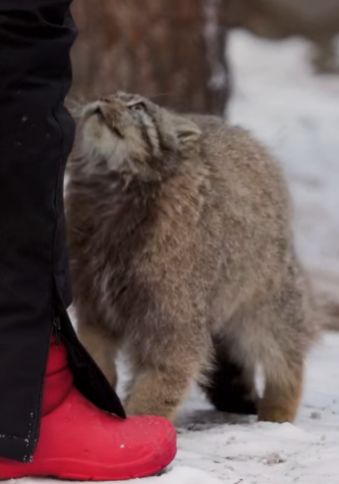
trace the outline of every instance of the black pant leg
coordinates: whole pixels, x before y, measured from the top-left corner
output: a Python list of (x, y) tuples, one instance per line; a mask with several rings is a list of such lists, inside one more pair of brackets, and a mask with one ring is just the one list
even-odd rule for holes
[[(31, 456), (37, 437), (42, 383), (52, 322), (56, 315), (56, 304), (54, 274), (61, 280), (61, 262), (65, 257), (58, 228), (62, 223), (62, 198), (61, 193), (63, 168), (73, 140), (73, 122), (63, 107), (63, 99), (70, 84), (70, 71), (69, 52), (75, 33), (68, 10), (70, 1), (48, 2), (13, 0), (0, 5), (0, 364), (0, 455), (25, 460)], [(64, 289), (67, 278), (64, 272)]]
[(85, 351), (79, 344), (70, 325), (66, 310), (70, 297), (64, 229), (63, 200), (62, 194), (64, 166), (72, 144), (74, 129), (73, 123), (62, 102), (71, 82), (69, 53), (75, 34), (69, 10), (70, 0), (0, 0), (0, 390), (0, 456), (26, 461), (33, 455), (38, 435), (41, 393), (46, 360), (53, 319), (58, 317), (61, 322), (63, 336), (68, 347), (76, 384), (90, 398), (101, 407), (124, 416), (119, 401)]

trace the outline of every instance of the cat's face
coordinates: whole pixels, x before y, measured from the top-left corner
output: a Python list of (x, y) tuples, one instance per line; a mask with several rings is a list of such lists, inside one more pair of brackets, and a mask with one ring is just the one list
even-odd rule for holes
[(89, 104), (83, 110), (81, 125), (81, 148), (87, 164), (87, 172), (110, 171), (139, 174), (147, 178), (156, 177), (161, 169), (161, 163), (165, 164), (167, 158), (182, 154), (186, 150), (193, 147), (200, 135), (200, 130), (194, 123), (183, 117), (173, 114), (139, 95), (134, 95), (123, 93), (118, 93)]

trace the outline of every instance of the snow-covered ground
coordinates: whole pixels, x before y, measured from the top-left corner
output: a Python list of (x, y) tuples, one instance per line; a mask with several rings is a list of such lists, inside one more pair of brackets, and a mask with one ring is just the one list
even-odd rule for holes
[[(231, 121), (248, 127), (261, 139), (270, 145), (282, 163), (290, 186), (295, 206), (295, 226), (299, 253), (317, 285), (339, 299), (339, 77), (314, 75), (307, 61), (308, 47), (305, 42), (297, 40), (275, 43), (262, 41), (243, 33), (235, 33), (231, 35), (229, 47), (234, 77), (234, 96), (229, 109), (229, 117)], [(294, 425), (284, 424), (257, 423), (254, 418), (223, 415), (214, 411), (196, 389), (180, 411), (177, 423), (179, 448), (177, 458), (164, 475), (143, 480), (142, 484), (339, 484), (339, 334), (327, 333), (311, 354), (308, 361), (305, 391), (299, 415)], [(41, 484), (51, 481), (39, 480)]]

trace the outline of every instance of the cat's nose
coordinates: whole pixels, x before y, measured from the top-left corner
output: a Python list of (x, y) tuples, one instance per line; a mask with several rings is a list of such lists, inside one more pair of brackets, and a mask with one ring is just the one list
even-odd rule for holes
[(102, 103), (103, 106), (108, 105), (113, 109), (119, 109), (123, 108), (125, 104), (124, 104), (123, 100), (122, 100), (117, 97), (118, 96), (113, 94), (111, 95), (106, 95), (100, 98), (98, 102)]
[(99, 114), (101, 113), (102, 103), (101, 101), (95, 101), (85, 106), (85, 107), (82, 114), (84, 118), (86, 118), (93, 115), (94, 114)]

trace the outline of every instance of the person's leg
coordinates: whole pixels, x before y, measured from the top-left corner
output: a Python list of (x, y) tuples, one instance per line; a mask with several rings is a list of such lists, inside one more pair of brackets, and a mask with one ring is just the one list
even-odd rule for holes
[(52, 1), (13, 0), (0, 2), (0, 247), (0, 384), (1, 391), (0, 408), (0, 454), (25, 461), (32, 455), (37, 435), (42, 384), (53, 320), (57, 315), (55, 279), (63, 290), (69, 294), (62, 229), (62, 177), (65, 162), (73, 140), (73, 123), (63, 106), (63, 100), (70, 83), (69, 51), (75, 35), (68, 11), (70, 1)]
[[(138, 429), (148, 437), (145, 442), (150, 451), (147, 466), (143, 468), (143, 473), (152, 473), (172, 459), (175, 448), (173, 430), (163, 421), (166, 443), (165, 458), (153, 461), (161, 450), (161, 438), (151, 421), (118, 420), (103, 413), (86, 400), (73, 386), (73, 381), (85, 396), (98, 406), (123, 417), (124, 412), (117, 397), (97, 367), (79, 343), (70, 324), (66, 311), (70, 297), (64, 229), (63, 200), (63, 175), (65, 163), (73, 141), (73, 122), (62, 104), (71, 80), (69, 51), (75, 36), (69, 10), (70, 0), (0, 0), (0, 284), (0, 457), (18, 460), (25, 462), (33, 460), (33, 464), (16, 464), (0, 458), (0, 478), (46, 473), (63, 477), (96, 477), (89, 468), (83, 476), (79, 467), (88, 451), (100, 470), (99, 477), (138, 476), (138, 467), (129, 470), (136, 458), (147, 459), (139, 453)], [(112, 438), (116, 428), (120, 440), (128, 441), (130, 454), (117, 456), (118, 442)], [(64, 344), (49, 344), (54, 326), (56, 335)], [(40, 421), (41, 400), (48, 409)], [(50, 410), (50, 392), (53, 392), (53, 405)], [(45, 372), (49, 346), (50, 350), (46, 377)], [(63, 439), (73, 443), (65, 448)], [(130, 440), (133, 428), (137, 438)], [(68, 367), (65, 346), (72, 371)], [(39, 425), (42, 434), (38, 443)], [(60, 429), (69, 435), (62, 437)], [(66, 461), (70, 467), (64, 468)]]

